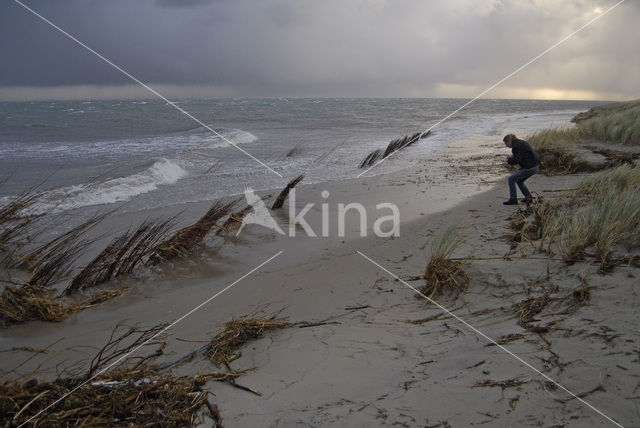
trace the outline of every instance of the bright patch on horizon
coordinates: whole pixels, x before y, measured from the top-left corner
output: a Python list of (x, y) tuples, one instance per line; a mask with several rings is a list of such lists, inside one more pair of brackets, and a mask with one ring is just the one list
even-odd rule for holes
[(600, 14), (603, 12), (602, 8), (598, 7), (596, 7), (593, 11), (594, 13), (599, 15)]

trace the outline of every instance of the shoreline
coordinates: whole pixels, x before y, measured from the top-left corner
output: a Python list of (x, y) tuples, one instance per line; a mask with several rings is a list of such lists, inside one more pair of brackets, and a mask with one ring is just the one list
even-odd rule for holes
[[(300, 187), (296, 205), (318, 200), (321, 189), (330, 191), (329, 204), (360, 200), (368, 209), (381, 200), (397, 201), (403, 215), (400, 238), (357, 237), (357, 221), (347, 219), (348, 238), (286, 238), (250, 225), (237, 242), (207, 249), (188, 260), (176, 262), (117, 283), (131, 287), (126, 295), (82, 312), (60, 323), (33, 322), (4, 329), (0, 349), (23, 345), (42, 348), (65, 336), (55, 349), (66, 349), (38, 370), (53, 374), (59, 361), (92, 357), (95, 350), (78, 346), (100, 347), (117, 321), (124, 319), (147, 326), (177, 318), (280, 250), (285, 253), (173, 328), (161, 364), (195, 350), (193, 344), (182, 340), (209, 340), (217, 327), (232, 318), (259, 312), (287, 317), (293, 322), (329, 322), (324, 325), (271, 332), (244, 347), (234, 369), (254, 368), (238, 381), (262, 393), (260, 397), (215, 381), (207, 384), (228, 426), (309, 424), (313, 425), (440, 424), (464, 425), (488, 422), (495, 424), (602, 424), (603, 419), (578, 402), (560, 403), (542, 379), (499, 349), (489, 346), (456, 322), (442, 317), (414, 325), (407, 322), (436, 316), (439, 311), (414, 297), (414, 293), (356, 253), (360, 251), (402, 278), (419, 275), (426, 267), (428, 243), (440, 230), (457, 221), (464, 221), (472, 234), (460, 254), (499, 258), (510, 251), (508, 243), (500, 237), (509, 230), (506, 218), (516, 211), (500, 204), (507, 194), (502, 144), (486, 137), (483, 155), (478, 153), (479, 143), (470, 139), (450, 146), (438, 160), (425, 160), (406, 170), (345, 182), (311, 184)], [(595, 374), (606, 372), (604, 391), (587, 398), (627, 423), (634, 420), (634, 409), (621, 392), (632, 389), (631, 380), (617, 365), (631, 369), (632, 342), (614, 341), (619, 356), (602, 356), (602, 339), (588, 339), (589, 354), (579, 353), (591, 333), (605, 333), (601, 310), (632, 311), (605, 325), (617, 334), (623, 332), (625, 319), (634, 319), (632, 289), (616, 297), (597, 291), (603, 307), (579, 309), (592, 321), (584, 334), (562, 337), (568, 331), (538, 335), (519, 327), (507, 307), (527, 296), (547, 267), (544, 261), (529, 259), (531, 271), (521, 269), (522, 258), (511, 261), (498, 260), (472, 263), (467, 267), (473, 283), (459, 301), (442, 303), (494, 339), (516, 332), (524, 336), (513, 345), (515, 352), (537, 366), (578, 394), (591, 390)], [(583, 266), (566, 267), (559, 263), (550, 270), (562, 290), (568, 292), (577, 286), (576, 273), (595, 275), (594, 283), (607, 282)], [(580, 176), (531, 178), (530, 189), (539, 192), (572, 186)], [(215, 370), (211, 362), (197, 357), (190, 363), (172, 369), (178, 375)], [(527, 381), (514, 387), (472, 387), (478, 382), (488, 380), (523, 379)], [(310, 223), (319, 224), (319, 206), (310, 212)], [(630, 271), (621, 268), (613, 274), (620, 283)], [(41, 357), (20, 369), (27, 372), (48, 357)], [(639, 332), (626, 332), (624, 338), (635, 341)], [(577, 331), (577, 318), (564, 322)], [(496, 307), (504, 309), (479, 315), (473, 315)], [(2, 370), (16, 365), (5, 359)], [(566, 365), (553, 363), (554, 353)], [(18, 361), (25, 353), (9, 354)]]

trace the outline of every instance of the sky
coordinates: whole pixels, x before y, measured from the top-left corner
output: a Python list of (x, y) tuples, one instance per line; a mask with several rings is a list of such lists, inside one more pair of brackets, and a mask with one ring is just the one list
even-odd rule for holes
[[(38, 13), (164, 95), (171, 98), (214, 97), (422, 97), (473, 98), (615, 4), (618, 0), (161, 0), (19, 0)], [(640, 0), (628, 0), (486, 94), (484, 98), (619, 100), (640, 98)], [(152, 94), (12, 0), (0, 1), (0, 100), (154, 98)]]

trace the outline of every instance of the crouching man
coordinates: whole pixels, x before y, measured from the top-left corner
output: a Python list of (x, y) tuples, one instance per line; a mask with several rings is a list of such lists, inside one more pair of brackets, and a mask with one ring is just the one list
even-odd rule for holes
[(524, 197), (523, 202), (530, 202), (532, 197), (530, 192), (524, 182), (540, 170), (540, 160), (538, 155), (528, 142), (519, 139), (513, 134), (508, 134), (503, 139), (504, 144), (508, 147), (512, 149), (512, 156), (507, 158), (507, 163), (511, 165), (519, 165), (521, 169), (509, 176), (508, 180), (510, 196), (508, 201), (502, 203), (505, 205), (518, 205), (516, 183)]

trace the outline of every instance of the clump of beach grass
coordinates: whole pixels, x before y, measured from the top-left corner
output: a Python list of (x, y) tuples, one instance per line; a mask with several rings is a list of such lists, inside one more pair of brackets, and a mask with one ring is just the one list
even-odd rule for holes
[(55, 322), (59, 322), (82, 310), (104, 301), (117, 297), (125, 293), (127, 289), (111, 290), (101, 290), (80, 303), (65, 303), (52, 297), (54, 290), (26, 285), (21, 287), (6, 286), (0, 297), (0, 315), (3, 325), (17, 324), (37, 320)]
[(217, 365), (227, 365), (235, 357), (233, 357), (244, 344), (250, 340), (261, 337), (265, 331), (287, 328), (291, 324), (285, 319), (277, 319), (272, 316), (270, 317), (233, 319), (225, 324), (223, 328), (219, 330), (211, 341), (207, 353), (208, 358)]
[(587, 248), (594, 247), (603, 269), (607, 271), (611, 266), (613, 244), (625, 244), (629, 250), (640, 244), (640, 166), (632, 167), (623, 165), (614, 169), (598, 173), (582, 181), (557, 210), (547, 220), (544, 235), (550, 245), (557, 248), (566, 262), (577, 261), (583, 257)]
[(429, 297), (439, 296), (448, 292), (452, 292), (457, 296), (465, 290), (469, 282), (469, 278), (463, 269), (464, 263), (460, 260), (456, 260), (452, 259), (453, 253), (460, 248), (466, 239), (462, 228), (457, 223), (446, 228), (439, 237), (432, 242), (431, 249), (431, 257), (425, 271), (422, 275), (427, 284), (419, 290), (425, 295)]
[(271, 208), (273, 210), (281, 208), (284, 204), (285, 201), (291, 190), (297, 186), (301, 182), (305, 175), (299, 175), (291, 180), (280, 193), (275, 200)]
[(640, 100), (636, 100), (626, 102), (616, 103), (595, 107), (584, 113), (578, 115), (573, 119), (577, 124), (577, 129), (580, 135), (584, 137), (593, 138), (608, 142), (613, 142), (631, 145), (640, 145)]
[(431, 133), (430, 130), (426, 132), (417, 132), (411, 135), (407, 135), (403, 137), (393, 140), (388, 144), (384, 152), (380, 149), (374, 150), (367, 155), (360, 164), (358, 168), (363, 168), (374, 165), (377, 161), (385, 158), (397, 151), (405, 148), (415, 143), (420, 140), (428, 137)]
[(163, 261), (169, 260), (189, 255), (193, 248), (202, 243), (213, 228), (217, 226), (217, 222), (224, 217), (229, 214), (239, 200), (233, 200), (231, 201), (216, 201), (204, 216), (199, 219), (196, 223), (181, 229), (167, 239), (163, 241), (154, 248), (148, 260), (148, 264), (157, 264)]
[(114, 278), (129, 274), (140, 264), (145, 262), (160, 241), (164, 239), (175, 223), (176, 217), (161, 219), (153, 221), (145, 221), (136, 229), (127, 231), (117, 237), (106, 247), (75, 277), (64, 291), (67, 295), (79, 290), (106, 282)]

